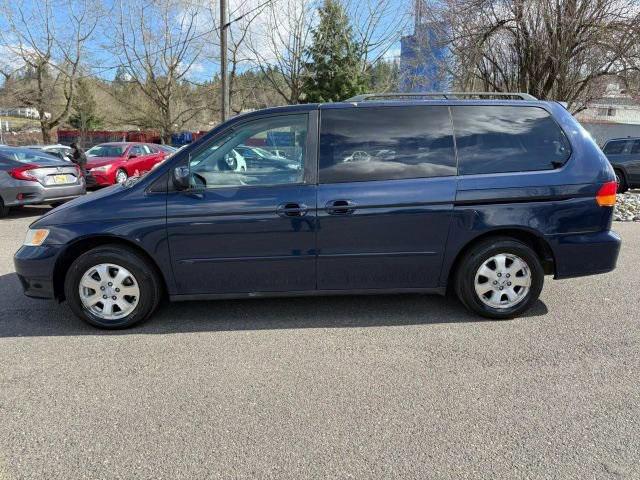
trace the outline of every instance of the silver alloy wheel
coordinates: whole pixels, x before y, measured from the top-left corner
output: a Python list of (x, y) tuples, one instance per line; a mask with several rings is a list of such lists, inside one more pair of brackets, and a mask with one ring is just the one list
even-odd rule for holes
[(474, 283), (475, 291), (479, 299), (487, 306), (497, 309), (505, 309), (513, 307), (526, 298), (531, 286), (531, 272), (529, 266), (522, 258), (510, 253), (501, 253), (493, 256), (483, 262), (476, 272)]
[(116, 176), (115, 179), (117, 183), (124, 183), (128, 178), (128, 177), (127, 173), (123, 170), (119, 170), (116, 172)]
[(133, 274), (123, 267), (115, 264), (98, 264), (88, 269), (82, 277), (79, 284), (79, 295), (83, 306), (89, 311), (101, 319), (108, 320), (120, 319), (127, 316), (135, 309), (139, 302), (140, 292), (138, 283)]

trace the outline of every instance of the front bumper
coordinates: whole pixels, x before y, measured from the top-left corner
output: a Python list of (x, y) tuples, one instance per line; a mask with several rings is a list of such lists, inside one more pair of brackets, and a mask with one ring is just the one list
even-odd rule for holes
[(101, 172), (97, 172), (93, 170), (89, 170), (89, 172), (94, 179), (96, 186), (109, 186), (115, 184), (115, 173), (112, 171)]
[(554, 255), (556, 270), (555, 278), (559, 279), (605, 273), (615, 269), (621, 245), (621, 238), (614, 232), (609, 230), (595, 233), (575, 234), (562, 235), (547, 237)]
[(15, 269), (23, 289), (25, 295), (30, 297), (39, 298), (51, 299), (55, 297), (54, 284), (54, 271), (56, 262), (63, 248), (63, 245), (44, 245), (39, 247), (27, 246), (22, 246), (14, 256), (14, 261)]

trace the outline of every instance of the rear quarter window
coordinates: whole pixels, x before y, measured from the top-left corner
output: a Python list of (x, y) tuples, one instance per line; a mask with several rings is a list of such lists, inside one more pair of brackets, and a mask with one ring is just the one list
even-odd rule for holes
[(407, 107), (361, 107), (322, 110), (321, 117), (319, 179), (321, 183), (351, 182), (435, 177), (456, 175), (456, 164), (453, 143), (453, 135), (448, 106), (411, 106)]
[(459, 164), (459, 174), (482, 174), (549, 170), (560, 167), (567, 161), (571, 153), (570, 145), (563, 132), (548, 112), (541, 108), (535, 107), (501, 106), (453, 106), (452, 110)]

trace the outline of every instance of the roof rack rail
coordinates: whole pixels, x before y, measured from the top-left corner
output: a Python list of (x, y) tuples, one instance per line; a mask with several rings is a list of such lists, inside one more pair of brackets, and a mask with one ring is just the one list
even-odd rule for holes
[(357, 95), (344, 101), (348, 102), (355, 102), (390, 99), (391, 100), (407, 100), (423, 98), (449, 99), (472, 98), (484, 99), (501, 98), (509, 98), (517, 100), (537, 100), (537, 98), (527, 93), (513, 92), (515, 93), (507, 92), (409, 92), (405, 93), (378, 93)]

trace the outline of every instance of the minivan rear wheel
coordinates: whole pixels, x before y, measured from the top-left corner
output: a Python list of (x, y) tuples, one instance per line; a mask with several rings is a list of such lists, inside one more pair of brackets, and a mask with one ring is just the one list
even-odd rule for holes
[(131, 249), (117, 245), (106, 245), (89, 250), (74, 261), (67, 273), (65, 281), (65, 295), (71, 309), (81, 319), (96, 327), (106, 329), (117, 329), (129, 327), (148, 318), (157, 307), (161, 294), (159, 280), (153, 267), (141, 256)]
[(511, 238), (501, 237), (486, 240), (471, 248), (461, 260), (455, 279), (455, 289), (458, 297), (467, 309), (484, 317), (495, 319), (506, 319), (516, 317), (530, 308), (538, 300), (544, 281), (544, 271), (538, 256), (527, 244)]

